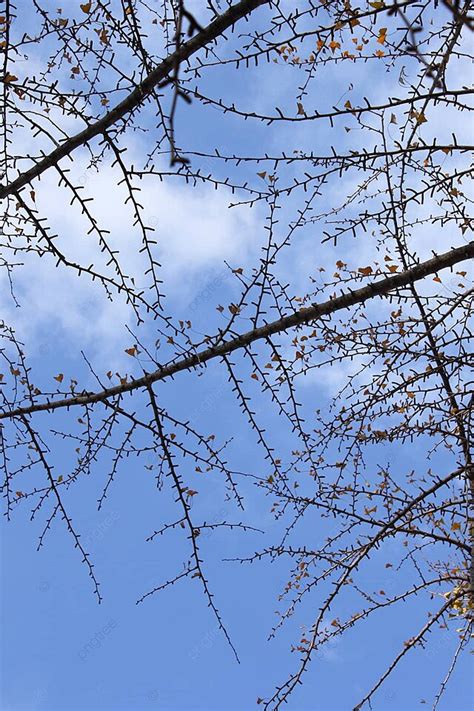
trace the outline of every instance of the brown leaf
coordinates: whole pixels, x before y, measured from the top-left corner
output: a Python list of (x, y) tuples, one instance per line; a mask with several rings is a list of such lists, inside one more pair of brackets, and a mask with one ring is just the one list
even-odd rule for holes
[(2, 81), (6, 84), (11, 83), (18, 80), (18, 77), (8, 72), (7, 73)]
[(377, 506), (375, 506), (370, 508), (366, 507), (364, 509), (364, 513), (367, 515), (371, 515), (369, 514), (373, 513), (377, 511)]

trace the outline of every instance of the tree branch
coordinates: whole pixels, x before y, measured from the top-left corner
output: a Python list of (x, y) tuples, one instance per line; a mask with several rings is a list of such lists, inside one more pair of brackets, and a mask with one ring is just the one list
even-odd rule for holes
[(67, 140), (31, 168), (18, 176), (14, 181), (0, 188), (0, 199), (7, 197), (24, 188), (28, 183), (80, 147), (105, 131), (142, 104), (146, 98), (155, 87), (166, 78), (174, 68), (221, 35), (226, 30), (231, 27), (239, 20), (248, 15), (261, 5), (268, 4), (271, 0), (240, 0), (191, 39), (181, 45), (178, 50), (169, 55), (154, 69), (145, 78), (123, 101), (118, 104), (100, 119)]
[(258, 340), (265, 339), (274, 334), (284, 332), (291, 328), (309, 323), (322, 317), (364, 302), (377, 296), (384, 296), (395, 289), (404, 287), (440, 270), (451, 267), (458, 263), (474, 257), (474, 240), (459, 247), (432, 258), (400, 273), (369, 284), (356, 290), (347, 292), (319, 304), (315, 304), (257, 328), (251, 330), (234, 338), (190, 355), (134, 380), (97, 392), (89, 392), (60, 400), (31, 405), (0, 413), (0, 419), (12, 418), (34, 412), (54, 410), (79, 405), (86, 405), (105, 400), (125, 392), (133, 391), (170, 377), (179, 372), (190, 370), (218, 357), (224, 356), (248, 346)]

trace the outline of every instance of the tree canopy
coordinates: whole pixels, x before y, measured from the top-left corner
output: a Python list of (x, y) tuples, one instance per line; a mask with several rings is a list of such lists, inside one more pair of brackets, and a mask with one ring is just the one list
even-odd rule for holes
[[(188, 585), (189, 604), (211, 615), (236, 658), (232, 616), (214, 590), (230, 564), (276, 565), (286, 582), (267, 605), (279, 605), (271, 639), (288, 626), (293, 641), (277, 684), (262, 672), (259, 708), (297, 708), (297, 689), (315, 671), (328, 644), (364, 632), (370, 619), (393, 619), (405, 638), (384, 667), (373, 669), (371, 685), (351, 701), (355, 710), (370, 707), (386, 680), (439, 633), (455, 641), (432, 705), (436, 709), (471, 638), (474, 605), (472, 267), (470, 78), (474, 21), (471, 3), (454, 0), (237, 0), (94, 0), (61, 4), (47, 0), (4, 1), (0, 25), (3, 60), (2, 106), (3, 200), (0, 443), (6, 520), (20, 516), (41, 549), (50, 536), (68, 536), (99, 603), (104, 597), (100, 570), (76, 522), (85, 509), (107, 510), (119, 480), (140, 469), (147, 478), (126, 483), (149, 532), (145, 546), (160, 545), (168, 573), (137, 594), (137, 602), (149, 604), (165, 589)], [(216, 533), (236, 541), (232, 561), (216, 565)], [(179, 540), (180, 561), (170, 555), (169, 539)], [(387, 650), (383, 633), (373, 644)]]

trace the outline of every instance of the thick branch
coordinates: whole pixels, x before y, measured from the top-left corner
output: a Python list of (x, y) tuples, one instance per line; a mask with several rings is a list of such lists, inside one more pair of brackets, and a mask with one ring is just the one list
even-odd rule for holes
[(128, 96), (100, 119), (82, 131), (64, 141), (62, 144), (28, 170), (21, 174), (12, 182), (0, 188), (0, 199), (16, 193), (23, 188), (32, 180), (70, 154), (77, 148), (85, 144), (95, 137), (102, 134), (108, 129), (143, 103), (152, 90), (167, 77), (176, 65), (181, 63), (221, 35), (239, 20), (248, 15), (261, 5), (267, 4), (271, 0), (240, 0), (188, 41), (182, 44), (177, 51), (169, 55), (154, 69), (147, 76)]
[(474, 240), (462, 246), (436, 256), (405, 271), (372, 283), (353, 291), (349, 291), (319, 304), (314, 304), (282, 318), (251, 330), (232, 339), (187, 356), (144, 376), (119, 385), (96, 392), (85, 393), (60, 400), (31, 405), (0, 413), (0, 419), (4, 419), (41, 411), (49, 411), (79, 405), (86, 405), (106, 400), (122, 393), (146, 387), (155, 382), (163, 380), (179, 372), (190, 370), (218, 357), (226, 356), (234, 351), (247, 347), (254, 342), (297, 326), (307, 324), (322, 317), (364, 302), (377, 296), (384, 296), (395, 289), (404, 287), (440, 270), (451, 267), (458, 263), (474, 257)]

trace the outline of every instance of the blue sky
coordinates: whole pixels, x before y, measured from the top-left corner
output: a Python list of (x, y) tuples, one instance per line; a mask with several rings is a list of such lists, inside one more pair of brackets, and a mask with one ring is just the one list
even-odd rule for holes
[[(248, 555), (280, 540), (284, 530), (270, 513), (272, 501), (257, 489), (251, 477), (238, 478), (246, 510), (227, 500), (221, 476), (196, 473), (189, 459), (179, 462), (189, 486), (200, 490), (193, 512), (205, 520), (243, 522), (261, 528), (263, 533), (219, 530), (202, 535), (204, 566), (220, 612), (241, 660), (238, 665), (195, 580), (186, 580), (136, 605), (138, 598), (178, 573), (186, 556), (186, 542), (172, 532), (147, 543), (147, 536), (177, 515), (168, 482), (157, 492), (153, 456), (127, 457), (121, 464), (103, 507), (97, 511), (97, 502), (107, 478), (110, 459), (105, 453), (66, 495), (67, 508), (93, 561), (104, 600), (98, 606), (85, 569), (61, 520), (56, 520), (39, 553), (36, 548), (45, 513), (30, 523), (31, 505), (18, 506), (12, 521), (2, 523), (2, 586), (1, 711), (187, 711), (248, 711), (296, 666), (297, 653), (289, 650), (313, 620), (318, 599), (310, 596), (272, 640), (266, 640), (277, 620), (278, 596), (287, 582), (290, 563), (265, 560), (248, 565), (223, 560)], [(238, 297), (238, 283), (223, 262), (250, 272), (261, 256), (267, 210), (262, 203), (228, 209), (228, 204), (247, 197), (205, 185), (191, 186), (171, 177), (162, 184), (148, 178), (141, 183), (146, 216), (156, 228), (168, 312), (179, 318), (192, 318), (195, 335), (215, 331), (224, 321), (216, 307)], [(137, 374), (146, 364), (133, 362), (123, 351), (134, 342), (125, 325), (134, 330), (133, 316), (125, 302), (107, 303), (99, 286), (54, 268), (54, 263), (29, 257), (18, 271), (16, 286), (21, 309), (2, 296), (3, 313), (25, 344), (36, 382), (47, 390), (59, 372), (91, 388), (93, 380), (79, 352), (83, 349), (102, 377), (107, 370)], [(294, 711), (347, 711), (364, 694), (404, 642), (426, 620), (425, 598), (377, 614), (341, 639), (322, 648), (287, 707)], [(310, 123), (268, 126), (240, 120), (196, 103), (179, 106), (176, 133), (183, 148), (247, 154), (305, 150), (329, 154), (331, 144), (345, 151), (373, 140), (359, 130)], [(156, 388), (157, 396), (175, 417), (193, 420), (202, 433), (214, 434), (220, 443), (230, 439), (225, 455), (234, 470), (267, 477), (271, 470), (233, 395), (223, 366), (213, 362), (200, 377), (184, 374)], [(233, 69), (205, 70), (201, 90), (257, 112), (272, 112), (275, 106), (294, 113), (298, 69), (271, 64), (241, 74)], [(408, 657), (375, 698), (374, 709), (381, 711), (411, 711), (432, 701), (455, 650), (456, 638), (436, 629), (430, 647)], [(72, 170), (76, 177), (85, 175), (85, 188), (132, 272), (142, 279), (143, 261), (137, 255), (138, 240), (115, 184), (118, 174), (106, 163), (98, 175), (86, 168), (87, 154), (78, 150)], [(397, 87), (397, 77), (380, 63), (349, 70), (339, 65), (323, 73), (311, 87), (304, 106), (333, 106), (350, 98), (355, 105), (364, 95), (376, 99)], [(292, 295), (304, 294), (319, 266), (333, 266), (342, 252), (320, 245), (321, 227), (301, 229), (277, 268), (280, 278), (289, 282)], [(67, 247), (85, 261), (98, 252), (92, 240), (84, 240), (84, 221), (56, 187), (56, 179), (47, 175), (37, 189), (36, 201)], [(47, 434), (47, 428), (80, 431), (71, 416), (38, 414), (33, 422), (51, 447), (55, 474), (65, 476), (75, 465), (75, 444)], [(327, 369), (300, 382), (304, 414), (311, 423), (316, 407), (325, 412), (347, 372)], [(278, 450), (288, 454), (296, 444), (286, 424), (252, 382), (253, 408)], [(370, 454), (367, 477), (389, 461), (401, 477), (416, 459), (424, 464), (426, 441), (407, 448), (379, 445)], [(463, 658), (439, 707), (443, 711), (464, 711), (472, 705), (472, 665)], [(257, 166), (214, 165), (214, 160), (194, 158), (193, 165), (240, 184), (248, 180), (258, 189)], [(405, 583), (403, 571), (387, 570), (380, 581), (380, 567), (370, 565), (360, 579), (370, 587), (394, 593)], [(311, 513), (294, 534), (299, 543), (326, 537), (334, 528), (332, 521)], [(126, 142), (130, 164), (145, 151), (153, 134), (153, 113), (147, 106), (142, 123), (151, 133), (129, 135)], [(470, 136), (460, 121), (432, 115), (425, 131), (447, 141), (453, 129)], [(370, 262), (376, 246), (368, 242), (344, 244), (343, 258), (354, 266)], [(279, 237), (301, 204), (301, 195), (289, 199), (279, 213)], [(426, 255), (447, 238), (436, 234), (428, 244), (421, 235), (419, 251)], [(289, 184), (302, 168), (291, 164), (280, 171), (280, 184)], [(432, 464), (441, 473), (453, 466), (448, 454), (435, 454)], [(350, 191), (353, 176), (333, 179), (332, 193)], [(156, 323), (147, 322), (139, 336), (150, 345), (156, 340)], [(399, 543), (388, 543), (376, 554), (387, 560), (400, 553)], [(334, 617), (352, 614), (354, 600), (349, 593), (344, 605), (331, 612)], [(30, 61), (39, 67), (47, 58), (36, 48)], [(330, 190), (318, 203), (320, 213), (331, 206)], [(24, 473), (25, 489), (35, 485), (35, 473)], [(144, 398), (137, 396), (137, 412), (145, 413)], [(232, 360), (247, 368), (238, 354)], [(24, 134), (25, 152), (32, 145)]]

